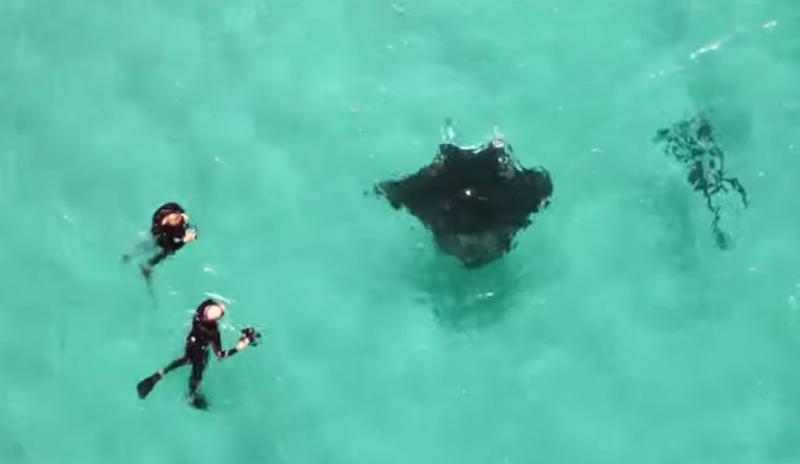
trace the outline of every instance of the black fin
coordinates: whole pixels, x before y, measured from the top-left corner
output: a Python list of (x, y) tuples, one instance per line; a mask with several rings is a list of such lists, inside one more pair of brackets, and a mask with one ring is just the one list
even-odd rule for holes
[(199, 410), (206, 410), (208, 407), (208, 403), (204, 395), (199, 393), (195, 393), (190, 399), (189, 404), (193, 407)]
[(143, 399), (147, 397), (161, 377), (158, 373), (156, 373), (147, 378), (144, 379), (137, 384), (137, 390), (139, 398)]

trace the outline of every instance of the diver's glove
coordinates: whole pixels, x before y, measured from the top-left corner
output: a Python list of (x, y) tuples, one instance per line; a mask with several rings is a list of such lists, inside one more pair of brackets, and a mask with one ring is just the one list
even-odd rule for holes
[[(186, 231), (184, 236), (181, 240), (184, 242), (188, 242), (193, 241), (198, 239), (198, 232), (197, 228), (190, 224), (187, 224), (185, 230)], [(189, 237), (188, 241), (186, 238)]]
[(253, 327), (249, 327), (242, 329), (242, 335), (241, 339), (246, 339), (249, 341), (249, 345), (253, 346), (257, 346), (258, 342), (261, 338), (261, 334)]

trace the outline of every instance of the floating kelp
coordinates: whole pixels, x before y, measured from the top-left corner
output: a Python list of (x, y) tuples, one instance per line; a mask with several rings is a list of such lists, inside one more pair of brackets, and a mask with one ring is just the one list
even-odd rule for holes
[(721, 208), (718, 202), (718, 196), (723, 193), (728, 193), (731, 189), (740, 195), (743, 204), (746, 208), (748, 204), (747, 192), (737, 178), (725, 176), (725, 154), (714, 139), (712, 126), (708, 120), (703, 117), (696, 117), (677, 123), (669, 128), (658, 130), (654, 142), (663, 144), (665, 153), (673, 157), (685, 165), (688, 169), (687, 180), (694, 190), (703, 194), (707, 207), (713, 214), (711, 225), (717, 244), (722, 250), (731, 246), (728, 234), (720, 228)]
[(504, 255), (511, 249), (515, 235), (531, 223), (530, 216), (548, 205), (553, 189), (551, 179), (548, 172), (542, 168), (523, 169), (514, 158), (512, 148), (499, 136), (480, 147), (461, 147), (453, 143), (452, 130), (448, 129), (450, 134), (441, 145), (433, 162), (412, 175), (400, 179), (381, 182), (375, 187), (378, 193), (384, 195), (395, 209), (404, 208), (418, 219), (431, 231), (440, 251), (456, 257), (468, 268), (480, 267)]

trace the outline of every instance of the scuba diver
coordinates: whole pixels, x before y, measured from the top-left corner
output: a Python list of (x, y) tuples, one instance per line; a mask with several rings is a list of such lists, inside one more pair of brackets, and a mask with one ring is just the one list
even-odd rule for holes
[(220, 361), (228, 358), (245, 349), (249, 346), (256, 346), (261, 334), (251, 327), (242, 330), (242, 334), (236, 346), (225, 351), (221, 346), (218, 322), (225, 314), (226, 310), (224, 304), (209, 298), (202, 302), (198, 307), (193, 318), (191, 331), (186, 338), (184, 355), (157, 372), (139, 382), (137, 386), (138, 397), (145, 399), (155, 386), (166, 374), (179, 367), (191, 364), (192, 370), (189, 381), (188, 403), (196, 408), (203, 410), (207, 408), (207, 402), (204, 396), (198, 392), (204, 371), (207, 366), (210, 346)]
[(156, 265), (179, 250), (186, 244), (197, 239), (197, 231), (189, 222), (189, 217), (179, 204), (171, 202), (163, 205), (156, 210), (152, 217), (151, 238), (148, 242), (140, 244), (131, 252), (123, 255), (123, 261), (128, 261), (136, 252), (143, 251), (143, 247), (150, 248), (153, 244), (159, 248), (158, 252), (141, 265), (142, 273), (149, 282), (153, 270)]

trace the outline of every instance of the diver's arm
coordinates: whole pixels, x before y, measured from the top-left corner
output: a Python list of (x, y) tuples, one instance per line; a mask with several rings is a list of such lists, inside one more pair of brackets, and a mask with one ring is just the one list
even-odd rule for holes
[(219, 360), (223, 360), (232, 356), (248, 347), (250, 343), (250, 339), (247, 337), (242, 337), (236, 345), (226, 351), (222, 351), (219, 332), (217, 331), (214, 338), (212, 342), (215, 354)]

